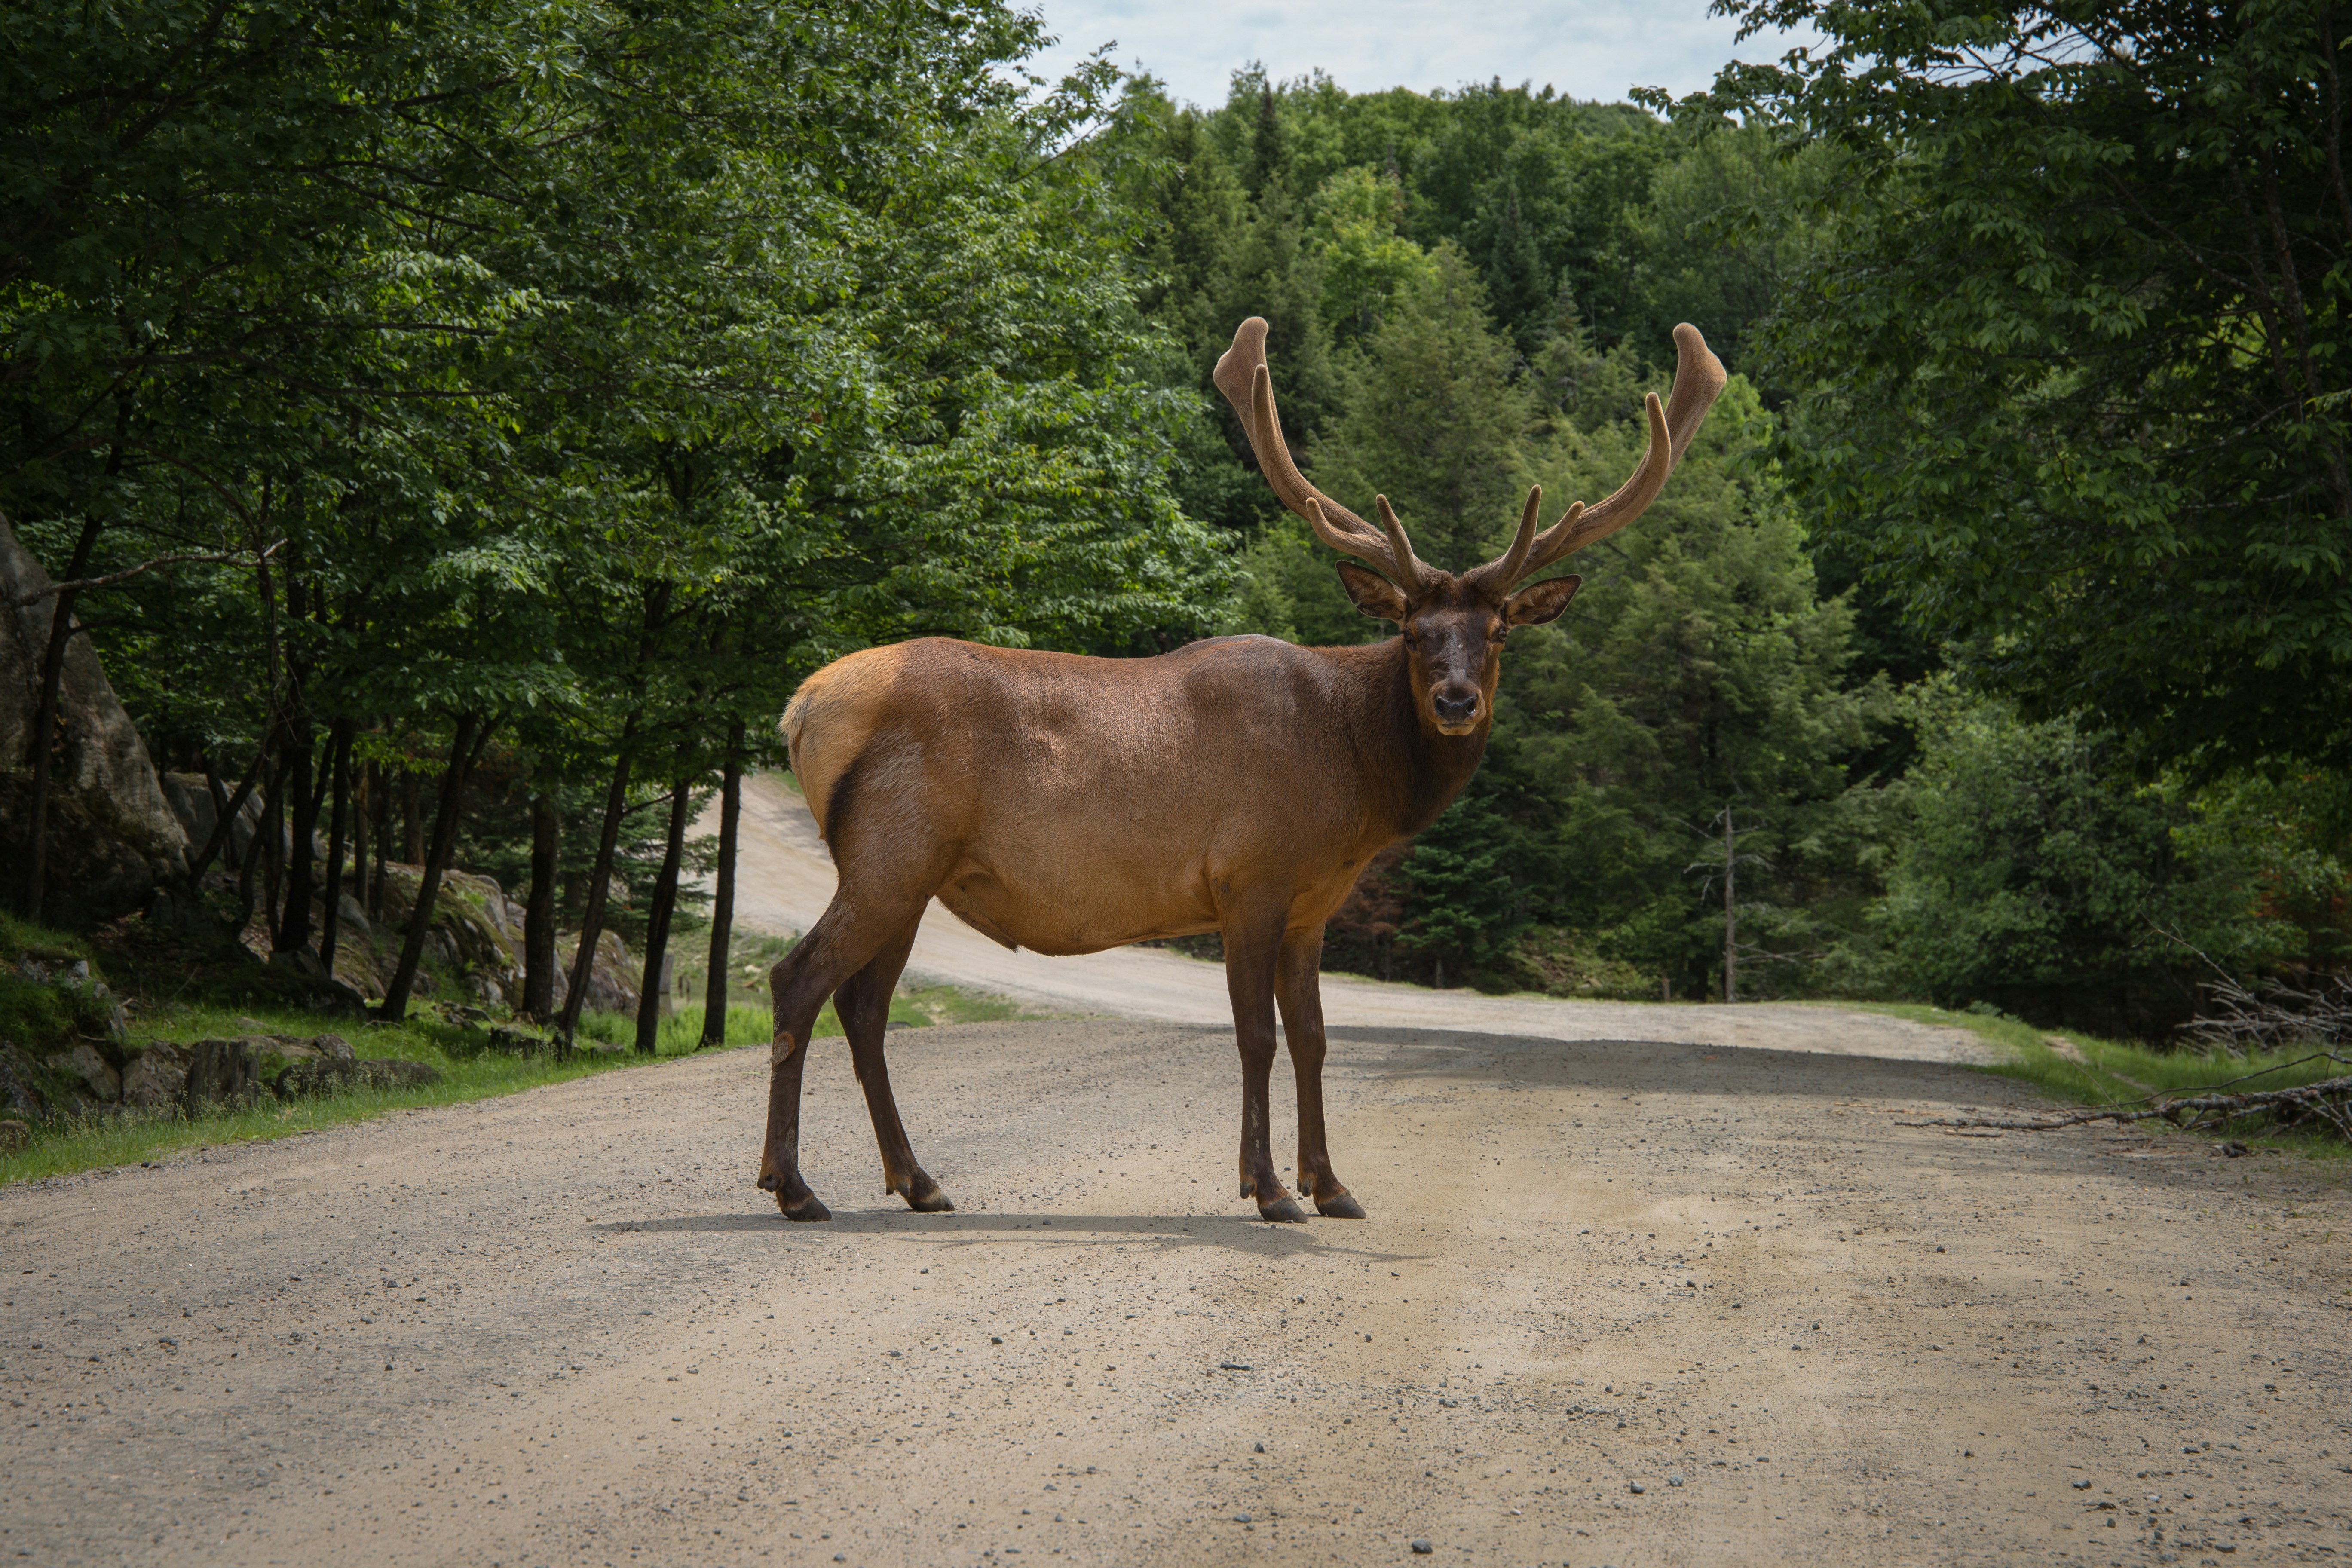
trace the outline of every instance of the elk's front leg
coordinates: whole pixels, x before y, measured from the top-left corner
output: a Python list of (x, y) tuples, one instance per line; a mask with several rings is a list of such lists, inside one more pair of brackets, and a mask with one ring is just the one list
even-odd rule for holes
[(1241, 1196), (1256, 1198), (1261, 1217), (1276, 1222), (1305, 1222), (1307, 1215), (1280, 1182), (1271, 1155), (1269, 1100), (1270, 1073), (1276, 1047), (1275, 1023), (1275, 977), (1282, 934), (1279, 914), (1250, 924), (1230, 921), (1223, 928), (1226, 968), (1243, 1070), (1243, 1109), (1239, 1165)]
[(1325, 1028), (1319, 1004), (1319, 959), (1324, 932), (1319, 926), (1311, 931), (1287, 932), (1278, 952), (1275, 992), (1295, 1073), (1298, 1122), (1298, 1178), (1301, 1189), (1314, 1199), (1318, 1212), (1326, 1217), (1365, 1218), (1367, 1213), (1335, 1174), (1328, 1151), (1321, 1077), (1326, 1052)]

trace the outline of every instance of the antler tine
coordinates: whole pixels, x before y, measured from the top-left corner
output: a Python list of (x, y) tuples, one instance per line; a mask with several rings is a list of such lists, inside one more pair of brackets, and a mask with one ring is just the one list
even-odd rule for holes
[(1589, 508), (1577, 505), (1533, 541), (1516, 570), (1507, 569), (1508, 555), (1473, 574), (1504, 589), (1638, 519), (1659, 492), (1727, 383), (1726, 371), (1696, 328), (1684, 322), (1675, 329), (1678, 362), (1669, 405), (1662, 405), (1654, 393), (1644, 397), (1650, 439), (1633, 475), (1610, 497)]
[(1473, 578), (1497, 580), (1507, 588), (1522, 575), (1538, 520), (1542, 495), (1541, 485), (1531, 486), (1512, 544), (1502, 558), (1470, 574)]
[(1269, 323), (1255, 315), (1239, 324), (1232, 345), (1213, 367), (1213, 379), (1240, 418), (1265, 478), (1285, 505), (1307, 521), (1318, 538), (1330, 547), (1362, 559), (1408, 590), (1421, 586), (1425, 578), (1408, 544), (1402, 553), (1366, 521), (1318, 490), (1298, 471), (1283, 439), (1264, 346)]
[(1383, 493), (1375, 496), (1375, 505), (1381, 521), (1391, 556), (1402, 575), (1398, 580), (1399, 585), (1410, 589), (1423, 585), (1428, 580), (1427, 569), (1418, 561), (1404, 528)]

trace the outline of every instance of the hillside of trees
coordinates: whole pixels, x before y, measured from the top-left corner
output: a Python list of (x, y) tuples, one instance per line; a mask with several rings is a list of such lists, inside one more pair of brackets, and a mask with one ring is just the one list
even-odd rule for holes
[[(494, 876), (529, 911), (524, 1012), (552, 1013), (559, 935), (618, 930), (649, 969), (689, 934), (727, 973), (729, 841), (688, 841), (702, 804), (781, 758), (775, 720), (800, 679), (845, 651), (921, 634), (1129, 657), (1236, 631), (1328, 645), (1386, 636), (1343, 596), (1328, 552), (1267, 491), (1207, 374), (1242, 318), (1263, 314), (1288, 440), (1318, 486), (1358, 510), (1385, 492), (1432, 563), (1458, 570), (1499, 551), (1533, 482), (1558, 506), (1612, 490), (1640, 458), (1642, 393), (1665, 388), (1675, 322), (1696, 322), (1734, 374), (1697, 444), (1644, 518), (1575, 560), (1586, 585), (1562, 620), (1513, 637), (1488, 760), (1469, 793), (1419, 841), (1373, 865), (1330, 934), (1328, 963), (1401, 980), (1608, 997), (1853, 996), (1994, 1007), (2042, 1023), (2160, 1038), (2195, 1013), (2207, 981), (2334, 975), (2352, 958), (2352, 485), (2345, 461), (2351, 236), (2333, 37), (2317, 9), (1870, 7), (1739, 0), (1744, 18), (1820, 27), (1830, 46), (1784, 68), (1738, 68), (1688, 100), (1586, 103), (1496, 81), (1424, 94), (1236, 71), (1225, 103), (1194, 106), (1097, 64), (1058, 84), (1024, 81), (1039, 24), (1001, 5), (590, 6), (152, 0), (115, 12), (29, 0), (0, 17), (0, 518), (58, 583), (18, 754), (0, 758), (11, 899), (32, 919), (77, 918), (48, 755), (68, 642), (86, 636), (155, 762), (269, 829), (190, 848), (184, 899), (297, 968), (332, 969), (339, 900), (381, 917), (395, 863), (427, 906), (451, 868)], [(380, 1005), (398, 1017), (425, 956), (415, 920)]]

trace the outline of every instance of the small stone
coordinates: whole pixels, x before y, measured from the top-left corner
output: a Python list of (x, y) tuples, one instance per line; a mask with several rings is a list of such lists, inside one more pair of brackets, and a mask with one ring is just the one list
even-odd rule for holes
[(1004, 1342), (1002, 1336), (998, 1335), (992, 1335), (990, 1341), (991, 1344), (1000, 1345)]
[(1261, 1455), (1266, 1451), (1263, 1441), (1259, 1441), (1254, 1444), (1254, 1451)]
[(1416, 1554), (1429, 1554), (1434, 1552), (1433, 1542), (1426, 1539), (1416, 1538), (1410, 1542), (1410, 1550)]
[(1630, 1483), (1629, 1490), (1634, 1494), (1643, 1494), (1646, 1489), (1643, 1482), (1636, 1481)]
[(1666, 1479), (1666, 1484), (1671, 1488), (1681, 1488), (1685, 1483), (1685, 1479), (1678, 1471), (1668, 1475)]
[(1234, 1514), (1234, 1519), (1236, 1523), (1247, 1524), (1252, 1522), (1252, 1516), (1246, 1512)]
[(2088, 1479), (2075, 1479), (2071, 1484), (2074, 1489), (2082, 1490), (2089, 1489), (2093, 1483)]

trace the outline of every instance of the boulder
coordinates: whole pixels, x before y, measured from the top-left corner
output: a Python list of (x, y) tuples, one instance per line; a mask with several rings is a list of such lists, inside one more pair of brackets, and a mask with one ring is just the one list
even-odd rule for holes
[(85, 1086), (90, 1098), (101, 1103), (114, 1103), (122, 1098), (122, 1086), (119, 1072), (93, 1045), (86, 1041), (79, 1041), (57, 1064)]
[(0, 1120), (0, 1154), (16, 1152), (26, 1147), (30, 1142), (31, 1129), (26, 1121), (13, 1120)]
[(178, 1047), (158, 1042), (131, 1057), (121, 1073), (121, 1100), (129, 1109), (152, 1113), (163, 1112), (180, 1103), (185, 1093), (189, 1070), (188, 1061)]
[(47, 1098), (38, 1086), (37, 1069), (21, 1050), (6, 1041), (0, 1041), (0, 1110), (28, 1121), (39, 1121), (50, 1112)]
[[(50, 782), (47, 901), (40, 917), (55, 923), (85, 927), (148, 907), (158, 886), (185, 875), (186, 831), (168, 802), (142, 740), (112, 691), (88, 637), (76, 637), (68, 645), (58, 707), (59, 749)], [(46, 651), (56, 598), (48, 595), (19, 606), (16, 600), (50, 586), (54, 580), (0, 520), (0, 864), (22, 865), (29, 823), (32, 731), (39, 703), (39, 673)]]
[(348, 1089), (392, 1089), (421, 1087), (441, 1082), (441, 1072), (425, 1063), (389, 1059), (341, 1059), (323, 1058), (293, 1063), (271, 1079), (271, 1087), (281, 1099), (322, 1095)]
[[(203, 774), (166, 772), (159, 773), (159, 784), (166, 802), (182, 826), (190, 858), (199, 853), (209, 840), (218, 818), (218, 806)], [(244, 805), (232, 820), (228, 839), (211, 863), (213, 869), (240, 866), (262, 821), (262, 792), (257, 788), (248, 795)]]

